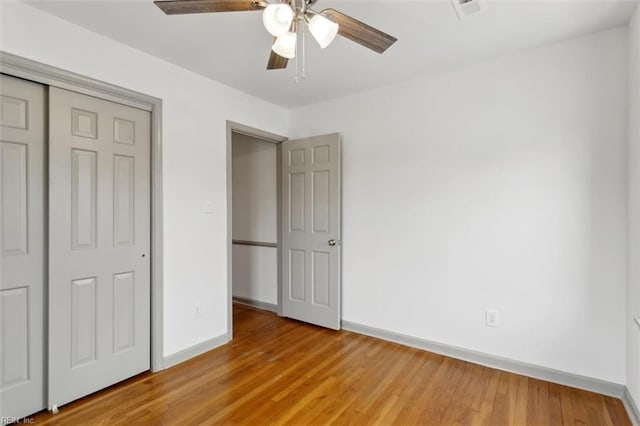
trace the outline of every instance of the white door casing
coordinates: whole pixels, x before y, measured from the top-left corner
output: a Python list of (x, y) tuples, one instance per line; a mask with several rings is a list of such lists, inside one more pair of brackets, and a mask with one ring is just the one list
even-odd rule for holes
[(50, 163), (49, 316), (49, 408), (62, 405), (149, 369), (150, 351), (150, 113), (130, 107), (65, 90), (50, 87)]
[(0, 238), (2, 245), (0, 268), (0, 418), (10, 418), (19, 419), (45, 408), (44, 373), (44, 345), (45, 227), (45, 163), (46, 87), (38, 84), (0, 74)]
[(286, 141), (282, 145), (282, 266), (282, 311), (284, 316), (334, 329), (340, 329), (341, 307), (341, 159), (340, 137), (337, 133), (303, 139)]

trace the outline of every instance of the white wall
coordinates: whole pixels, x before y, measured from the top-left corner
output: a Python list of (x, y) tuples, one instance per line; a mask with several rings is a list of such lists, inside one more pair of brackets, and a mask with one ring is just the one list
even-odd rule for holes
[(276, 144), (241, 134), (233, 133), (232, 151), (233, 217), (233, 239), (260, 242), (277, 243), (277, 178), (276, 174), (277, 148)]
[[(234, 133), (232, 147), (233, 239), (256, 242), (278, 243), (277, 228), (277, 145), (272, 143), (248, 136)], [(277, 305), (277, 248), (233, 245), (233, 296)]]
[[(343, 320), (618, 383), (625, 382), (626, 179), (627, 71), (626, 29), (616, 29), (413, 81), (401, 83), (297, 110), (292, 115), (291, 138), (341, 131), (343, 137)], [(484, 310), (500, 310), (500, 328), (484, 327)]]
[[(23, 4), (2, 0), (1, 5), (0, 45), (2, 50), (163, 99), (164, 211), (164, 304), (164, 354), (169, 355), (206, 340), (225, 334), (227, 330), (227, 302), (226, 243), (227, 239), (226, 176), (226, 119), (277, 134), (285, 134), (288, 127), (288, 111), (210, 80)], [(194, 303), (203, 303), (203, 319), (194, 320)], [(214, 214), (203, 214), (203, 205), (209, 199), (215, 206)]]
[(627, 385), (637, 406), (640, 406), (640, 330), (633, 320), (634, 315), (640, 317), (640, 6), (638, 6), (629, 27), (629, 169), (629, 208), (628, 212), (629, 226), (628, 251), (628, 273), (627, 314), (626, 324), (627, 328)]
[(258, 302), (262, 302), (277, 306), (278, 261), (276, 248), (266, 247), (256, 247), (240, 245), (233, 245), (233, 263), (232, 278), (233, 296)]

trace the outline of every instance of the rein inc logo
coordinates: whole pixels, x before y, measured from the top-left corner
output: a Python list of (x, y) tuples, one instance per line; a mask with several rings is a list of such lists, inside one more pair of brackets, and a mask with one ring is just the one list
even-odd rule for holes
[(17, 424), (15, 425), (22, 424), (35, 424), (35, 420), (32, 418), (26, 417), (22, 418), (18, 417), (0, 417), (0, 425)]

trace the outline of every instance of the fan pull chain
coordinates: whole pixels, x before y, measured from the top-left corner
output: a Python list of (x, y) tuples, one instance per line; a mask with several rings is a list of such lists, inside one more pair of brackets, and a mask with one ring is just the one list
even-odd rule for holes
[(302, 39), (302, 73), (301, 75), (302, 79), (306, 79), (306, 26), (303, 19), (303, 21), (301, 27), (302, 31), (302, 35), (301, 33)]
[(298, 48), (296, 44), (295, 66), (294, 82), (299, 83), (298, 72), (298, 56), (297, 52)]
[[(299, 41), (298, 43), (299, 35), (297, 29), (299, 29), (294, 18), (294, 29), (296, 37), (295, 54), (295, 73), (294, 80), (297, 84), (298, 83), (300, 82), (299, 73)], [(297, 10), (297, 0), (292, 0), (291, 5), (294, 10)]]
[(296, 38), (295, 57), (295, 71), (294, 80), (297, 84), (298, 83), (300, 82), (298, 66), (299, 60), (299, 53), (298, 55), (299, 47), (299, 43), (297, 42), (298, 34), (296, 31)]
[[(291, 0), (291, 6), (297, 11), (296, 20), (299, 20), (299, 24), (294, 20), (294, 30), (296, 35), (295, 58), (295, 74), (294, 79), (297, 84), (302, 80), (306, 79), (306, 28), (304, 15), (306, 11), (306, 5), (305, 0), (300, 0), (300, 7), (298, 7), (298, 0)], [(301, 28), (301, 32), (297, 30)], [(300, 54), (303, 57), (300, 59)]]

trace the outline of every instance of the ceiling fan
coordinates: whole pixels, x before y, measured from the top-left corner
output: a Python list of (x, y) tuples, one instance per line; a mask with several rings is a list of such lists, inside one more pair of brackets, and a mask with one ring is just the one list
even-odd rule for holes
[(383, 53), (398, 40), (394, 37), (342, 13), (330, 8), (318, 12), (310, 8), (319, 0), (161, 0), (153, 2), (168, 15), (202, 13), (253, 11), (263, 10), (263, 23), (268, 32), (275, 37), (267, 67), (268, 70), (287, 68), (289, 60), (296, 57), (297, 30), (305, 24), (321, 48), (326, 48), (338, 34), (352, 41), (379, 53)]

